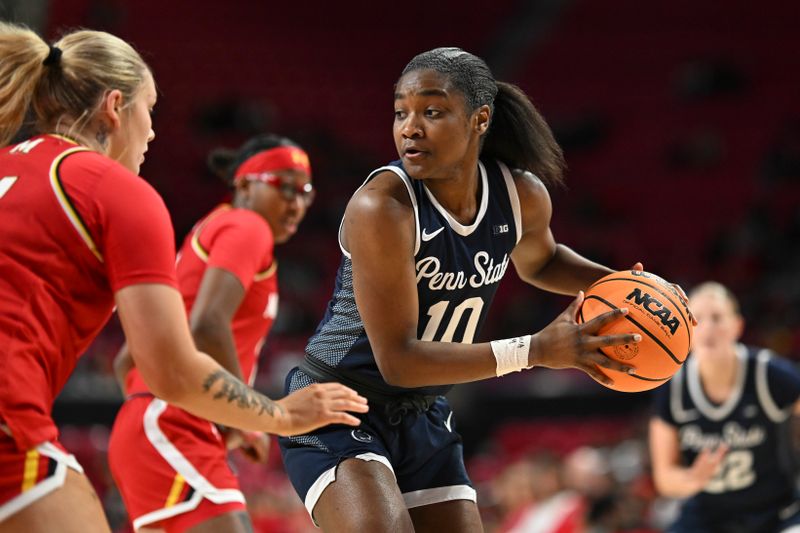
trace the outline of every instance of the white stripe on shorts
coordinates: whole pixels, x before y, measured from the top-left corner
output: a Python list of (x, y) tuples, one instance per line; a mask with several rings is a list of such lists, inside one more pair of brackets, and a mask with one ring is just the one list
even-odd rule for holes
[(38, 483), (28, 490), (14, 497), (0, 507), (0, 522), (64, 485), (68, 467), (83, 475), (84, 471), (81, 466), (73, 455), (65, 453), (48, 441), (37, 446), (36, 449), (41, 455), (54, 459), (57, 463), (54, 474)]
[(403, 493), (403, 497), (407, 508), (411, 508), (456, 500), (468, 500), (473, 502), (477, 501), (475, 489), (467, 485), (456, 485), (452, 486), (438, 487)]
[(170, 507), (158, 509), (137, 517), (133, 521), (134, 530), (150, 524), (195, 509), (204, 497), (213, 503), (218, 504), (237, 502), (244, 504), (246, 500), (240, 490), (232, 489), (220, 489), (211, 484), (177, 448), (167, 437), (159, 427), (158, 419), (168, 406), (162, 399), (154, 398), (148, 406), (143, 417), (144, 430), (148, 440), (173, 470), (181, 475), (184, 479), (195, 491), (190, 499)]
[[(313, 521), (313, 510), (326, 487), (335, 481), (337, 465), (323, 472), (312, 485), (307, 492), (304, 503), (307, 510)], [(386, 457), (373, 453), (364, 453), (353, 457), (364, 461), (376, 461), (383, 464), (394, 474), (393, 467)], [(314, 522), (317, 527), (319, 526)]]
[[(404, 502), (407, 508), (411, 508), (456, 500), (465, 500), (477, 502), (476, 490), (467, 485), (453, 485), (455, 486), (438, 487), (403, 493)], [(314, 522), (315, 526), (319, 527), (314, 519), (313, 510), (326, 487), (335, 481), (337, 465), (327, 470), (321, 474), (307, 492), (304, 503), (309, 514)], [(385, 465), (394, 474), (393, 468), (386, 457), (372, 453), (366, 453), (353, 457), (366, 461), (377, 461)]]

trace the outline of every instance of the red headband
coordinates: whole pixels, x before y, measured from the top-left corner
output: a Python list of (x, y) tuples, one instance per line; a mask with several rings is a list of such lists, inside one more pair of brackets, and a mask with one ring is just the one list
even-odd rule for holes
[(253, 174), (268, 173), (283, 170), (297, 170), (302, 171), (311, 176), (311, 169), (309, 159), (305, 151), (295, 146), (282, 146), (259, 152), (246, 160), (238, 167), (234, 175), (234, 182), (243, 179), (246, 175)]

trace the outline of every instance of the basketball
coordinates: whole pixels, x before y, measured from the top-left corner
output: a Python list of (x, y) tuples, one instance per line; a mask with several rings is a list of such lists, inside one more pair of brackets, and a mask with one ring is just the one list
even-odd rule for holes
[(596, 335), (639, 333), (643, 339), (638, 343), (601, 348), (607, 356), (636, 368), (636, 376), (603, 368), (602, 371), (615, 381), (609, 388), (624, 392), (640, 392), (655, 388), (669, 380), (683, 364), (689, 352), (693, 327), (686, 307), (676, 291), (669, 282), (652, 273), (636, 271), (620, 271), (606, 276), (594, 283), (586, 292), (584, 302), (578, 313), (577, 323), (586, 322), (607, 311), (627, 307), (629, 311), (625, 318), (602, 328)]

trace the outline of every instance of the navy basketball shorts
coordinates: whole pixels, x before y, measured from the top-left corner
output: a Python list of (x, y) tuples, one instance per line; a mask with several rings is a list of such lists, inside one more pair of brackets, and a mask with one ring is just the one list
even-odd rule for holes
[(409, 412), (395, 425), (390, 424), (381, 405), (372, 404), (368, 413), (359, 415), (363, 423), (358, 427), (335, 425), (324, 427), (306, 435), (280, 438), (279, 442), (286, 471), (294, 487), (313, 519), (313, 509), (325, 488), (335, 481), (337, 467), (345, 458), (380, 462), (392, 471), (408, 508), (417, 507), (454, 500), (476, 501), (476, 492), (472, 486), (464, 464), (461, 436), (456, 432), (452, 412), (445, 397), (438, 397), (428, 411), (421, 413)]

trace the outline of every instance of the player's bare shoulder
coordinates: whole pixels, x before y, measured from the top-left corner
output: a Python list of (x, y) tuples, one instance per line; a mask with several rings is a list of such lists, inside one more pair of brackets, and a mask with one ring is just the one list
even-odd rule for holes
[(346, 219), (356, 219), (360, 220), (367, 219), (374, 221), (389, 222), (397, 222), (413, 218), (413, 206), (408, 190), (400, 177), (391, 171), (385, 171), (378, 174), (360, 188), (353, 196), (349, 202), (345, 213)]
[(538, 226), (542, 224), (548, 225), (552, 215), (552, 204), (548, 190), (543, 181), (530, 171), (519, 169), (511, 169), (519, 198), (522, 215), (523, 227)]
[(343, 245), (348, 249), (349, 233), (354, 230), (358, 231), (361, 228), (384, 228), (383, 234), (392, 229), (402, 231), (407, 227), (409, 234), (413, 234), (414, 228), (414, 211), (413, 204), (406, 186), (398, 175), (390, 171), (385, 171), (378, 174), (356, 191), (347, 206), (341, 235)]

